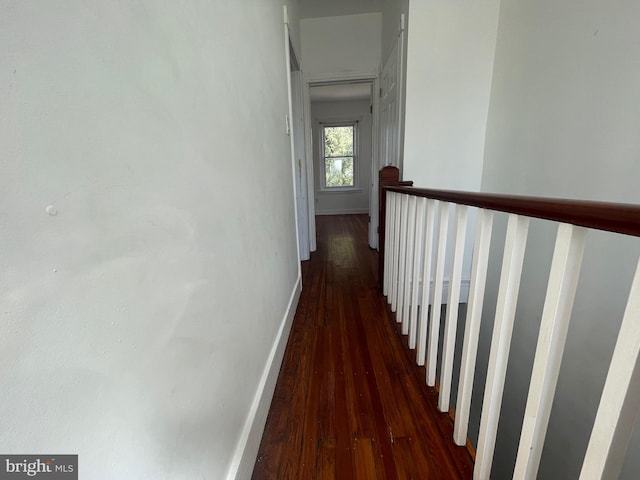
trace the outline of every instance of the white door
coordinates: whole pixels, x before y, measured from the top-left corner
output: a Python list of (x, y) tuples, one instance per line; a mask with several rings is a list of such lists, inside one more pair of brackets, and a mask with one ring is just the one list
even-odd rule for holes
[[(302, 117), (302, 76), (296, 56), (291, 41), (288, 19), (287, 5), (284, 5), (284, 38), (285, 56), (287, 71), (288, 111), (286, 118), (286, 132), (290, 137), (291, 156), (294, 192), (294, 212), (296, 224), (296, 235), (298, 242), (297, 248), (299, 260), (309, 259), (309, 240), (306, 201), (306, 181), (301, 180), (306, 177), (301, 175), (301, 171), (304, 166), (304, 160), (301, 156), (300, 143), (304, 141), (304, 131), (303, 122), (295, 119)], [(304, 199), (303, 204), (305, 208), (300, 208), (300, 198)], [(301, 275), (301, 266), (298, 261), (298, 274)]]
[(399, 92), (398, 83), (398, 56), (397, 48), (394, 48), (382, 69), (380, 80), (380, 156), (381, 164), (379, 167), (390, 165), (398, 166), (399, 156), (399, 106), (400, 100), (398, 97)]
[(310, 256), (307, 179), (305, 152), (304, 117), (303, 102), (303, 80), (301, 70), (291, 71), (292, 116), (291, 131), (293, 138), (293, 147), (295, 167), (295, 177), (296, 199), (298, 219), (298, 235), (300, 260), (308, 260)]
[(402, 99), (403, 49), (404, 35), (403, 22), (401, 20), (401, 30), (396, 42), (382, 68), (379, 83), (379, 135), (378, 164), (372, 166), (372, 186), (370, 206), (370, 218), (369, 245), (373, 248), (378, 248), (378, 172), (383, 166), (392, 165), (400, 168), (401, 146)]

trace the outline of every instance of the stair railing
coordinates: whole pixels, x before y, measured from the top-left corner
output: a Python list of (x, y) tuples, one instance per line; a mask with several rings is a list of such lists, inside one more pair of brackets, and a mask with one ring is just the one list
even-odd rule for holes
[[(582, 261), (587, 232), (593, 229), (640, 237), (640, 206), (623, 204), (423, 189), (401, 185), (396, 167), (386, 167), (381, 172), (380, 243), (380, 283), (410, 348), (416, 350), (416, 363), (426, 367), (426, 384), (439, 387), (438, 409), (449, 413), (466, 233), (470, 209), (477, 209), (470, 281), (454, 425), (454, 442), (461, 446), (466, 445), (481, 318), (484, 299), (494, 212), (507, 212), (508, 220), (476, 452), (474, 479), (488, 479), (491, 471), (530, 217), (558, 222), (556, 239), (513, 478), (536, 479), (555, 392)], [(636, 270), (582, 468), (580, 479), (618, 478), (640, 406), (640, 262)], [(436, 376), (447, 243), (449, 239), (449, 207), (455, 208), (444, 333), (439, 380)], [(431, 299), (431, 308), (420, 308), (421, 299)]]

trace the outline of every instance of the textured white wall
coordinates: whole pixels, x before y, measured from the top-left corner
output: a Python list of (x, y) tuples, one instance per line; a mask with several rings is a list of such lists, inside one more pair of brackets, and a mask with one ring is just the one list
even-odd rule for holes
[[(489, 101), (498, 17), (499, 0), (460, 0), (454, 1), (431, 0), (409, 3), (404, 151), (402, 177), (406, 180), (412, 180), (417, 187), (479, 191), (481, 182), (485, 131)], [(462, 278), (469, 279), (471, 269), (471, 257), (474, 229), (468, 228), (464, 266)], [(449, 239), (453, 234), (453, 213), (450, 218)], [(447, 279), (449, 274), (449, 254), (446, 264)], [(473, 212), (470, 221), (473, 225), (475, 216)]]
[[(282, 13), (280, 1), (210, 2), (84, 2), (65, 0), (56, 2), (3, 1), (0, 17), (0, 314), (2, 334), (0, 338), (0, 450), (6, 453), (79, 453), (82, 476), (95, 479), (132, 478), (223, 478), (227, 471), (297, 279), (297, 267), (290, 149), (283, 123), (287, 110)], [(55, 217), (44, 211), (50, 204), (58, 210)]]
[(304, 73), (310, 76), (332, 74), (376, 74), (380, 68), (381, 22), (381, 13), (368, 13), (364, 14), (331, 17), (307, 18), (301, 20), (301, 36), (303, 65)]
[(413, 180), (420, 187), (479, 190), (481, 180), (485, 130), (489, 99), (498, 17), (499, 0), (460, 0), (454, 1), (430, 0), (409, 3), (409, 16), (406, 93), (404, 159), (403, 178)]
[[(638, 26), (640, 6), (637, 2), (600, 0), (559, 2), (546, 0), (502, 2), (487, 132), (482, 189), (488, 191), (640, 203), (640, 107), (640, 30)], [(577, 478), (595, 414), (640, 248), (636, 239), (593, 233), (587, 239), (587, 248), (553, 410), (539, 478)], [(534, 221), (530, 234), (515, 328), (494, 469), (492, 478), (510, 478), (515, 456), (550, 263), (555, 231), (550, 225)], [(640, 479), (640, 436), (635, 435), (622, 478)], [(488, 282), (489, 291), (497, 291), (497, 271), (502, 241), (494, 241), (493, 279)], [(494, 307), (489, 305), (484, 319), (490, 324)], [(482, 336), (487, 351), (490, 333), (486, 327)], [(496, 229), (495, 236), (501, 236), (505, 226)]]
[[(313, 122), (314, 145), (316, 146), (313, 153), (314, 164), (316, 214), (363, 213), (368, 213), (371, 172), (372, 140), (372, 127), (369, 100), (357, 100), (355, 101), (329, 102), (314, 102), (311, 106), (311, 111)], [(321, 132), (318, 122), (324, 120), (334, 121), (347, 120), (359, 120), (357, 132), (358, 152), (357, 161), (358, 191), (343, 193), (320, 191), (322, 176), (320, 157)]]

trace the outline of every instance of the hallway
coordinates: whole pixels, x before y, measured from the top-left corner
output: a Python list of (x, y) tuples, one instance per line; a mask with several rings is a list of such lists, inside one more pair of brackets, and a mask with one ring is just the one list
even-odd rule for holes
[(471, 478), (473, 463), (466, 449), (455, 446), (452, 440), (452, 423), (448, 416), (437, 411), (436, 394), (426, 387), (424, 368), (416, 367), (414, 351), (409, 351), (386, 307), (386, 302), (377, 287), (377, 253), (367, 246), (367, 215), (317, 216), (318, 250), (303, 265), (303, 290), (295, 317), (253, 474), (255, 480), (268, 479), (444, 479)]

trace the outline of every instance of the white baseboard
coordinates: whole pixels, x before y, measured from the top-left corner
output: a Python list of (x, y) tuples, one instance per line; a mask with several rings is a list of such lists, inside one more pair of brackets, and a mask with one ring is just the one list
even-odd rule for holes
[(363, 209), (342, 209), (326, 210), (320, 211), (316, 210), (316, 215), (334, 215), (357, 214), (368, 214), (369, 212), (368, 207)]
[(251, 478), (258, 451), (275, 388), (289, 335), (300, 296), (302, 286), (301, 277), (297, 278), (289, 303), (282, 322), (273, 344), (262, 375), (239, 441), (236, 448), (227, 476), (227, 480), (242, 480)]

